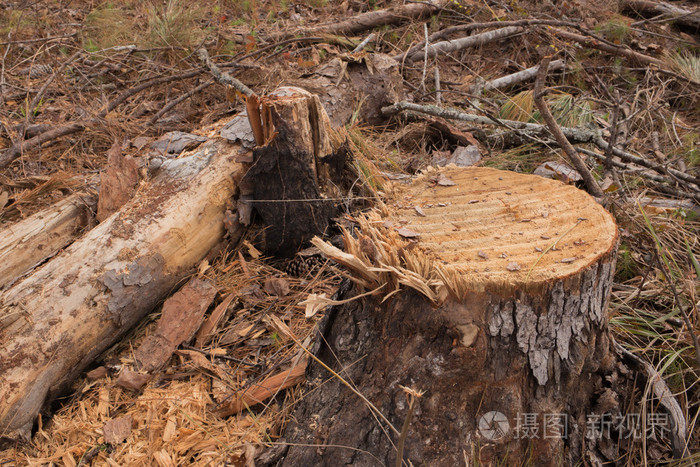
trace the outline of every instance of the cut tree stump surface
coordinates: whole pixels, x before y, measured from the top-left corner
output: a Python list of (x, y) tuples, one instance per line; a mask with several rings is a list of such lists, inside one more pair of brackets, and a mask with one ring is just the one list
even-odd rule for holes
[(573, 186), (545, 178), (486, 168), (447, 168), (438, 173), (424, 175), (401, 191), (387, 218), (398, 228), (404, 227), (418, 234), (418, 246), (432, 255), (447, 268), (457, 271), (474, 286), (481, 284), (493, 287), (530, 287), (569, 276), (593, 264), (616, 245), (617, 229), (612, 216), (586, 193)]
[[(615, 357), (610, 348), (606, 310), (615, 263), (618, 230), (613, 219), (592, 197), (572, 186), (535, 176), (483, 168), (445, 168), (426, 172), (408, 185), (397, 187), (390, 203), (357, 219), (356, 236), (345, 235), (345, 252), (315, 238), (313, 242), (325, 255), (351, 270), (350, 277), (358, 286), (348, 301), (330, 311), (314, 354), (353, 386), (353, 392), (314, 361), (307, 372), (307, 391), (300, 399), (284, 436), (291, 446), (282, 465), (394, 465), (399, 430), (408, 414), (404, 386), (424, 393), (415, 411), (405, 441), (404, 460), (415, 465), (463, 465), (465, 453), (477, 453), (483, 464), (577, 465), (596, 442), (584, 441), (588, 416), (600, 409), (596, 401), (606, 390), (605, 382), (614, 368)], [(532, 414), (540, 434), (553, 427), (542, 424), (553, 417), (558, 432), (535, 438), (524, 436), (517, 428), (523, 414)], [(493, 414), (510, 424), (495, 431)], [(369, 400), (386, 419), (381, 418), (364, 401)], [(358, 297), (367, 289), (376, 293)]]

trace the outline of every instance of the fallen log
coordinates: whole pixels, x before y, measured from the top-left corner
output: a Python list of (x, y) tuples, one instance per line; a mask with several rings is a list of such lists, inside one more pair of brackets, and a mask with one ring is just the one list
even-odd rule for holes
[(20, 276), (56, 253), (81, 235), (84, 229), (94, 222), (94, 213), (97, 203), (97, 198), (92, 194), (82, 193), (72, 195), (48, 208), (6, 228), (0, 232), (0, 288), (5, 287)]
[(619, 7), (625, 12), (633, 12), (643, 17), (651, 17), (655, 18), (655, 23), (660, 19), (655, 17), (664, 16), (663, 21), (667, 21), (696, 31), (700, 30), (700, 13), (697, 9), (693, 10), (682, 8), (666, 2), (658, 2), (646, 0), (622, 0)]
[[(615, 263), (618, 236), (614, 218), (589, 196), (574, 187), (540, 177), (482, 168), (448, 168), (426, 174), (407, 187), (399, 188), (394, 203), (359, 220), (361, 232), (356, 239), (347, 234), (345, 253), (321, 241), (313, 241), (327, 256), (349, 268), (356, 283), (355, 300), (332, 309), (307, 374), (308, 385), (283, 436), (290, 447), (282, 465), (375, 465), (378, 458), (383, 465), (461, 465), (465, 456), (478, 456), (477, 464), (575, 465), (582, 455), (588, 413), (593, 412), (594, 395), (603, 388), (604, 375), (615, 365), (608, 334), (606, 310)], [(363, 287), (381, 291), (381, 295), (357, 297)], [(338, 374), (333, 378), (326, 367)]]
[(45, 265), (0, 295), (0, 436), (28, 435), (34, 420), (45, 401), (65, 391), (78, 374), (102, 352), (114, 343), (160, 302), (224, 236), (223, 220), (226, 208), (237, 187), (233, 180), (242, 176), (243, 166), (233, 157), (237, 147), (220, 140), (211, 140), (190, 156), (167, 161), (154, 181), (121, 209)]

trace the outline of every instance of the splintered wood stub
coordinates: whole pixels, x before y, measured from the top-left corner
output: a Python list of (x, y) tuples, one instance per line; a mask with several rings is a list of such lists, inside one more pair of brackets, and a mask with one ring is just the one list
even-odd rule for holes
[(487, 168), (447, 168), (423, 175), (409, 186), (402, 189), (387, 217), (397, 228), (402, 227), (416, 233), (418, 246), (431, 255), (446, 269), (460, 275), (474, 286), (482, 285), (491, 289), (530, 286), (565, 278), (590, 266), (615, 247), (617, 239), (617, 229), (612, 216), (586, 193), (572, 186), (548, 179)]
[[(397, 439), (373, 411), (377, 408), (394, 427), (401, 427), (408, 414), (404, 386), (424, 393), (405, 440), (404, 461), (417, 465), (463, 465), (465, 452), (476, 452), (485, 464), (577, 465), (593, 445), (589, 439), (584, 444), (587, 416), (599, 409), (596, 402), (615, 368), (615, 355), (610, 346), (606, 310), (615, 262), (618, 230), (612, 216), (585, 193), (572, 186), (535, 176), (483, 168), (445, 168), (426, 172), (408, 184), (395, 187), (392, 199), (375, 211), (357, 217), (356, 235), (345, 234), (345, 252), (317, 239), (313, 243), (328, 257), (348, 268), (357, 287), (354, 300), (332, 309), (317, 354), (318, 358), (353, 384), (354, 392), (329, 374), (323, 365), (312, 362), (307, 373), (308, 392), (301, 397), (284, 437), (292, 445), (283, 465), (357, 465), (394, 464)], [(556, 417), (558, 432), (535, 438), (524, 437), (518, 426), (523, 414), (529, 414), (539, 433), (545, 433), (547, 420)], [(488, 424), (495, 414), (509, 424), (495, 436)], [(320, 441), (329, 446), (320, 450), (315, 447)], [(311, 430), (304, 420), (315, 420)], [(353, 451), (330, 446), (352, 446)], [(368, 289), (376, 292), (358, 298)]]

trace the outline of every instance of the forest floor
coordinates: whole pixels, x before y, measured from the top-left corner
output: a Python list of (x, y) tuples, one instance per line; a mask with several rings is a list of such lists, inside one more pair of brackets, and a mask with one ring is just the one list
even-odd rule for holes
[[(533, 96), (535, 75), (494, 85), (492, 80), (538, 66), (546, 56), (557, 62), (546, 75), (547, 102), (559, 126), (600, 132), (603, 143), (580, 140), (574, 143), (620, 226), (621, 240), (609, 312), (611, 331), (618, 343), (654, 367), (678, 401), (687, 424), (687, 459), (675, 461), (666, 443), (616, 440), (602, 457), (621, 465), (690, 465), (700, 462), (700, 356), (698, 352), (700, 251), (700, 20), (692, 2), (673, 2), (689, 14), (645, 14), (631, 2), (451, 0), (422, 18), (399, 14), (385, 24), (344, 24), (362, 13), (404, 5), (395, 1), (260, 0), (74, 1), (2, 1), (0, 19), (0, 230), (77, 192), (95, 191), (114, 141), (134, 155), (171, 130), (193, 133), (245, 110), (241, 95), (217, 81), (195, 52), (203, 47), (217, 65), (262, 96), (289, 82), (299, 84), (333, 59), (353, 60), (384, 53), (400, 62), (402, 100), (487, 117), (491, 122), (444, 120), (445, 114), (427, 116), (425, 108), (368, 120), (359, 94), (343, 125), (352, 149), (377, 171), (392, 177), (410, 175), (454, 157), (456, 148), (478, 154), (478, 165), (526, 173), (544, 173), (591, 190), (573, 169), (566, 153), (546, 132), (530, 133), (513, 128), (512, 121), (544, 124)], [(158, 378), (136, 393), (115, 385), (113, 376), (130, 357), (130, 350), (153, 329), (158, 310), (100, 360), (108, 376), (79, 379), (70, 393), (42, 416), (30, 442), (14, 442), (0, 452), (0, 465), (248, 465), (279, 438), (299, 392), (292, 386), (265, 403), (225, 418), (209, 410), (228, 396), (232, 387), (243, 390), (299, 360), (295, 341), (307, 340), (321, 314), (306, 318), (302, 301), (312, 293), (332, 295), (343, 274), (329, 263), (296, 276), (286, 273), (281, 263), (263, 258), (249, 242), (241, 241), (217, 257), (203, 274), (214, 280), (218, 289), (216, 304), (226, 301), (225, 317), (202, 350), (182, 349)], [(517, 27), (500, 39), (490, 36), (473, 46), (426, 55), (423, 45), (427, 35), (429, 44)], [(133, 420), (123, 443), (105, 441), (105, 422), (128, 415)], [(659, 414), (658, 402), (642, 384), (628, 413)], [(372, 34), (360, 52), (352, 51)]]

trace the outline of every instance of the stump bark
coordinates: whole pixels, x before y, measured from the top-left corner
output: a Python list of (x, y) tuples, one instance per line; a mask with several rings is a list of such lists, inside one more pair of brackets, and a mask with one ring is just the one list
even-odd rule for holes
[[(371, 465), (396, 463), (399, 443), (404, 438), (403, 460), (414, 465), (463, 465), (468, 462), (546, 465), (575, 464), (583, 455), (586, 420), (595, 394), (603, 389), (604, 377), (615, 361), (609, 342), (606, 311), (617, 246), (617, 230), (613, 217), (582, 190), (535, 176), (482, 168), (450, 168), (424, 175), (409, 186), (399, 188), (393, 204), (360, 220), (361, 233), (355, 239), (346, 234), (346, 252), (316, 241), (326, 255), (351, 269), (356, 285), (354, 295), (366, 288), (377, 289), (377, 293), (331, 309), (315, 352), (318, 358), (340, 375), (354, 391), (314, 361), (307, 371), (307, 387), (284, 434), (290, 446), (283, 465)], [(422, 392), (405, 436), (400, 435), (409, 407), (404, 387)], [(383, 416), (379, 416), (357, 393), (362, 394)]]
[(317, 235), (323, 234), (328, 227), (330, 219), (337, 211), (347, 151), (341, 148), (337, 151), (332, 150), (330, 121), (318, 97), (302, 89), (294, 87), (282, 87), (262, 100), (261, 115), (266, 144), (253, 150), (253, 162), (243, 181), (242, 195), (252, 195), (253, 207), (260, 217), (265, 228), (261, 248), (269, 254), (284, 257), (293, 256), (302, 244)]

